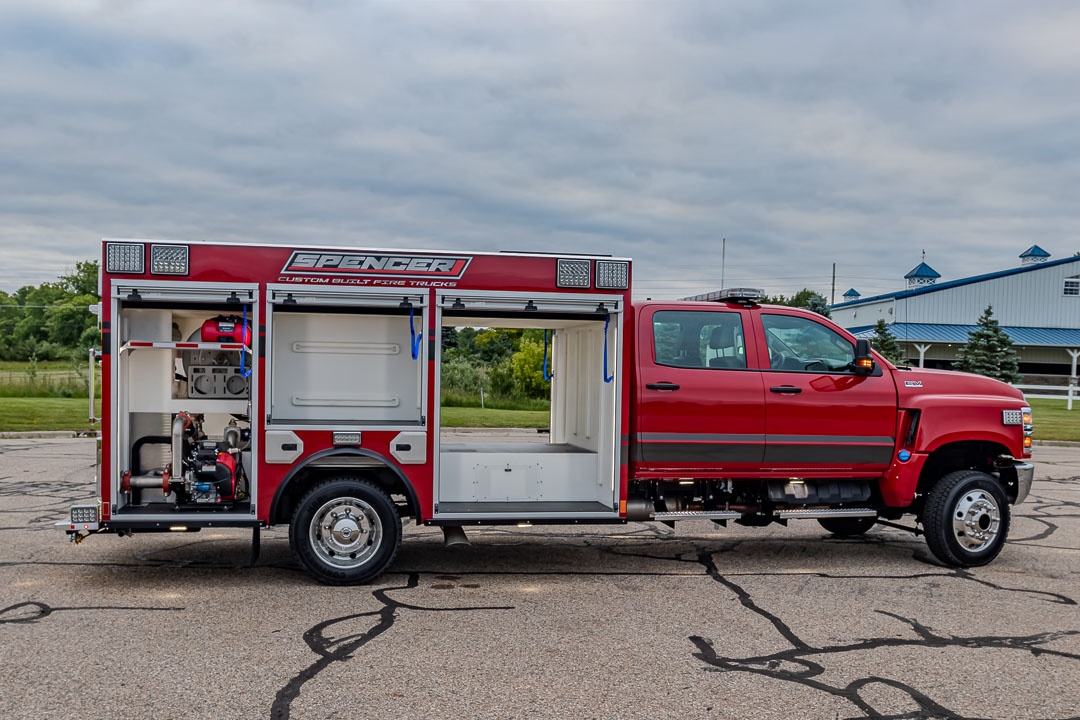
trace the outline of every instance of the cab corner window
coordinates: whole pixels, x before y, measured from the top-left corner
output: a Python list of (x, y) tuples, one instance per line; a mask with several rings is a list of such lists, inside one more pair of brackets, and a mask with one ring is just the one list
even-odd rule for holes
[(771, 370), (840, 373), (853, 373), (854, 347), (848, 340), (828, 327), (804, 317), (772, 314), (762, 314), (761, 319), (765, 332), (769, 353)]
[(746, 351), (741, 315), (735, 312), (687, 311), (657, 311), (653, 318), (654, 355), (656, 364), (673, 367), (715, 369), (746, 369)]

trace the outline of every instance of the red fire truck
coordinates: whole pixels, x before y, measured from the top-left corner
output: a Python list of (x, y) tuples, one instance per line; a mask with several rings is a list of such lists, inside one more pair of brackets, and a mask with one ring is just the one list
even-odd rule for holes
[[(759, 526), (810, 517), (834, 535), (860, 535), (878, 523), (925, 533), (932, 553), (947, 566), (981, 566), (997, 556), (1008, 534), (1011, 504), (1023, 501), (1031, 488), (1031, 412), (1020, 392), (1001, 382), (966, 374), (895, 367), (845, 330), (806, 310), (760, 305), (761, 292), (736, 288), (711, 302), (631, 302), (631, 260), (602, 256), (513, 253), (460, 253), (105, 239), (101, 266), (102, 409), (97, 501), (73, 507), (64, 528), (74, 541), (94, 533), (186, 532), (208, 527), (251, 528), (257, 550), (259, 528), (288, 523), (292, 550), (299, 563), (322, 583), (349, 584), (372, 580), (391, 564), (401, 544), (403, 520), (445, 528), (448, 540), (461, 540), (466, 525), (619, 523), (697, 518)], [(440, 435), (440, 364), (443, 327), (539, 328), (551, 333), (550, 429), (545, 442), (449, 442)], [(898, 524), (906, 514), (922, 527)]]

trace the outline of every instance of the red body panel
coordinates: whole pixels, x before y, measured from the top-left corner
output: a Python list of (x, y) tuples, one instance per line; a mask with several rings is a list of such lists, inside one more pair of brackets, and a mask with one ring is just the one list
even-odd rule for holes
[[(985, 441), (1018, 458), (1027, 457), (1020, 429), (1002, 423), (1002, 410), (1023, 407), (1023, 395), (1002, 383), (969, 375), (898, 369), (877, 357), (877, 373), (861, 377), (850, 371), (772, 367), (767, 329), (762, 326), (761, 314), (801, 318), (855, 345), (854, 336), (810, 311), (717, 303), (631, 303), (629, 289), (613, 292), (621, 297), (623, 316), (617, 437), (620, 451), (618, 484), (623, 518), (629, 481), (692, 478), (876, 478), (886, 505), (903, 508), (911, 504), (922, 467), (930, 453), (950, 443)], [(418, 523), (433, 517), (436, 443), (432, 430), (438, 411), (434, 344), (440, 335), (435, 313), (437, 291), (580, 293), (581, 289), (556, 287), (557, 256), (481, 254), (184, 243), (190, 251), (190, 272), (183, 276), (164, 276), (147, 273), (102, 273), (103, 361), (102, 415), (105, 446), (112, 438), (115, 352), (111, 285), (138, 280), (170, 286), (188, 283), (258, 283), (254, 305), (268, 307), (268, 284), (291, 284), (342, 289), (397, 289), (427, 296), (420, 361), (426, 363), (426, 424), (416, 429), (426, 430), (426, 463), (400, 464), (394, 458), (389, 444), (403, 428), (363, 430), (362, 450), (380, 458), (406, 478), (418, 502)], [(312, 456), (333, 449), (332, 429), (288, 426), (303, 442), (303, 455), (290, 463), (271, 463), (257, 456), (257, 518), (268, 525), (281, 520), (270, 515), (283, 482)], [(266, 448), (267, 383), (261, 380), (251, 388), (262, 416), (249, 419), (259, 448)], [(695, 313), (695, 323), (682, 326), (683, 337), (658, 338), (658, 313)], [(112, 453), (104, 452), (100, 488), (103, 521), (111, 519), (110, 490), (116, 472)], [(267, 378), (266, 311), (260, 312), (254, 347), (256, 378)], [(726, 355), (713, 340), (737, 319), (742, 349)], [(235, 337), (211, 326), (202, 337), (207, 343)], [(917, 415), (920, 421), (911, 446), (903, 444), (908, 422)], [(668, 342), (680, 363), (658, 355), (658, 347)], [(913, 453), (905, 462), (896, 457), (901, 448)], [(696, 338), (685, 329), (701, 327)]]

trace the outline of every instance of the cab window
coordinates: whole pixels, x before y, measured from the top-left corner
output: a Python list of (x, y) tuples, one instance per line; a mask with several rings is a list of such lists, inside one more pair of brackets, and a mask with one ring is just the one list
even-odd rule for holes
[(765, 332), (770, 360), (770, 368), (774, 370), (819, 372), (853, 372), (854, 348), (848, 340), (833, 330), (812, 320), (803, 317), (784, 315), (762, 314), (761, 319)]
[(745, 340), (741, 315), (735, 312), (687, 311), (657, 311), (653, 317), (654, 356), (656, 364), (674, 367), (717, 369), (746, 369)]

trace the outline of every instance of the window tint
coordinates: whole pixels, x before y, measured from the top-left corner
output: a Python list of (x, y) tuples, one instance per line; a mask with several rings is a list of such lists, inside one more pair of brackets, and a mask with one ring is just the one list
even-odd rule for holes
[(745, 341), (741, 315), (736, 312), (684, 311), (657, 311), (653, 319), (654, 355), (656, 364), (677, 367), (724, 369), (737, 369), (746, 367)]
[(854, 348), (848, 340), (831, 329), (807, 318), (783, 315), (762, 314), (761, 318), (765, 331), (770, 357), (770, 367), (776, 370), (822, 372), (851, 372), (854, 359)]

